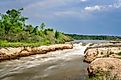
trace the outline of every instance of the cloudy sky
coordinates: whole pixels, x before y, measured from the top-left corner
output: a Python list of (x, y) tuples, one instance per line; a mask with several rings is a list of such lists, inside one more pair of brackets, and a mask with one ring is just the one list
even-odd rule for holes
[(23, 15), (29, 17), (29, 19), (27, 23), (31, 24), (38, 25), (42, 22), (46, 22), (47, 26), (58, 30), (67, 33), (73, 33), (84, 34), (88, 34), (107, 35), (121, 35), (121, 0), (0, 0), (0, 12), (3, 13), (7, 10), (10, 9), (14, 8), (16, 9), (20, 8), (24, 8)]

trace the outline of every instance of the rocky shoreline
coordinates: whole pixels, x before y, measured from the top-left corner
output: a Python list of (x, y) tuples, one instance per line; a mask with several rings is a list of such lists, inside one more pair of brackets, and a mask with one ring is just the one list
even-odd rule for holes
[(7, 47), (3, 48), (5, 47), (0, 48), (0, 63), (2, 61), (15, 59), (19, 59), (20, 57), (24, 57), (37, 54), (46, 54), (48, 52), (59, 50), (68, 49), (72, 49), (73, 47), (73, 45), (71, 44), (56, 44), (54, 45), (47, 46), (33, 47), (17, 47), (15, 48), (11, 47)]
[(115, 43), (117, 44), (111, 43), (101, 43), (99, 44), (97, 46), (97, 44), (87, 48), (84, 53), (85, 53), (84, 59), (84, 63), (85, 62), (89, 63), (89, 67), (87, 68), (89, 76), (91, 80), (121, 80), (121, 67), (120, 69), (121, 63), (121, 55), (120, 57), (121, 51), (121, 43)]

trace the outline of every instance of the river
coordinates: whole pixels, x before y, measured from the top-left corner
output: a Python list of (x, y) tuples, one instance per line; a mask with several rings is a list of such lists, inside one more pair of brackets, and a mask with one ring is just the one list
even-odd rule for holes
[(75, 44), (75, 47), (73, 49), (63, 50), (53, 52), (49, 52), (48, 54), (37, 55), (33, 55), (28, 57), (24, 57), (19, 59), (9, 61), (5, 61), (0, 63), (0, 80), (85, 80), (88, 76), (87, 70), (88, 64), (84, 63), (83, 60), (83, 53), (86, 48), (87, 47), (80, 46), (79, 44)]

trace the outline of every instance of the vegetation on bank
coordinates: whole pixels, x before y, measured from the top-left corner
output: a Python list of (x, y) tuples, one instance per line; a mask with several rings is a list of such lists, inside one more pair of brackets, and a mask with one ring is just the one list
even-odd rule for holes
[(76, 40), (117, 40), (115, 41), (121, 40), (121, 36), (105, 36), (101, 35), (103, 36), (90, 35), (84, 35), (70, 34), (66, 34), (66, 35), (71, 37)]
[(108, 71), (103, 72), (105, 71), (97, 71), (95, 74), (97, 75), (93, 75), (89, 78), (86, 80), (121, 80), (119, 79), (118, 79), (117, 75), (112, 76), (114, 75), (110, 75), (112, 74)]
[(34, 26), (30, 24), (26, 24), (26, 22), (28, 19), (28, 18), (23, 16), (22, 14), (23, 8), (21, 9), (17, 9), (19, 10), (13, 9), (9, 10), (4, 14), (0, 14), (0, 46), (4, 47), (9, 46), (15, 47), (18, 46), (36, 46), (52, 44), (59, 43), (64, 43), (64, 42), (72, 40), (72, 38), (68, 36), (61, 32), (59, 32), (53, 29), (49, 28), (45, 28), (46, 26), (46, 24), (42, 22), (39, 26)]

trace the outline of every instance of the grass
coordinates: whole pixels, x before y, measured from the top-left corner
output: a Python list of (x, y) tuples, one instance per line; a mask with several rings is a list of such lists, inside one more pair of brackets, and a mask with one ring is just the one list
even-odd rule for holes
[(65, 36), (63, 33), (59, 32), (57, 33), (59, 33), (58, 38), (55, 38), (55, 33), (51, 31), (47, 31), (46, 30), (47, 34), (46, 36), (45, 34), (42, 40), (35, 41), (37, 40), (31, 40), (27, 39), (29, 40), (22, 40), (24, 41), (21, 40), (20, 42), (14, 41), (16, 42), (12, 41), (14, 42), (6, 40), (0, 40), (0, 47), (24, 47), (22, 46), (27, 47), (35, 47), (44, 45), (57, 44), (64, 43), (68, 41), (72, 40), (72, 38), (68, 36)]
[(27, 47), (35, 47), (45, 45), (50, 45), (51, 43), (49, 41), (45, 40), (46, 41), (36, 42), (29, 42), (31, 43), (25, 42), (10, 42), (4, 41), (0, 41), (0, 47), (24, 47), (22, 46)]

